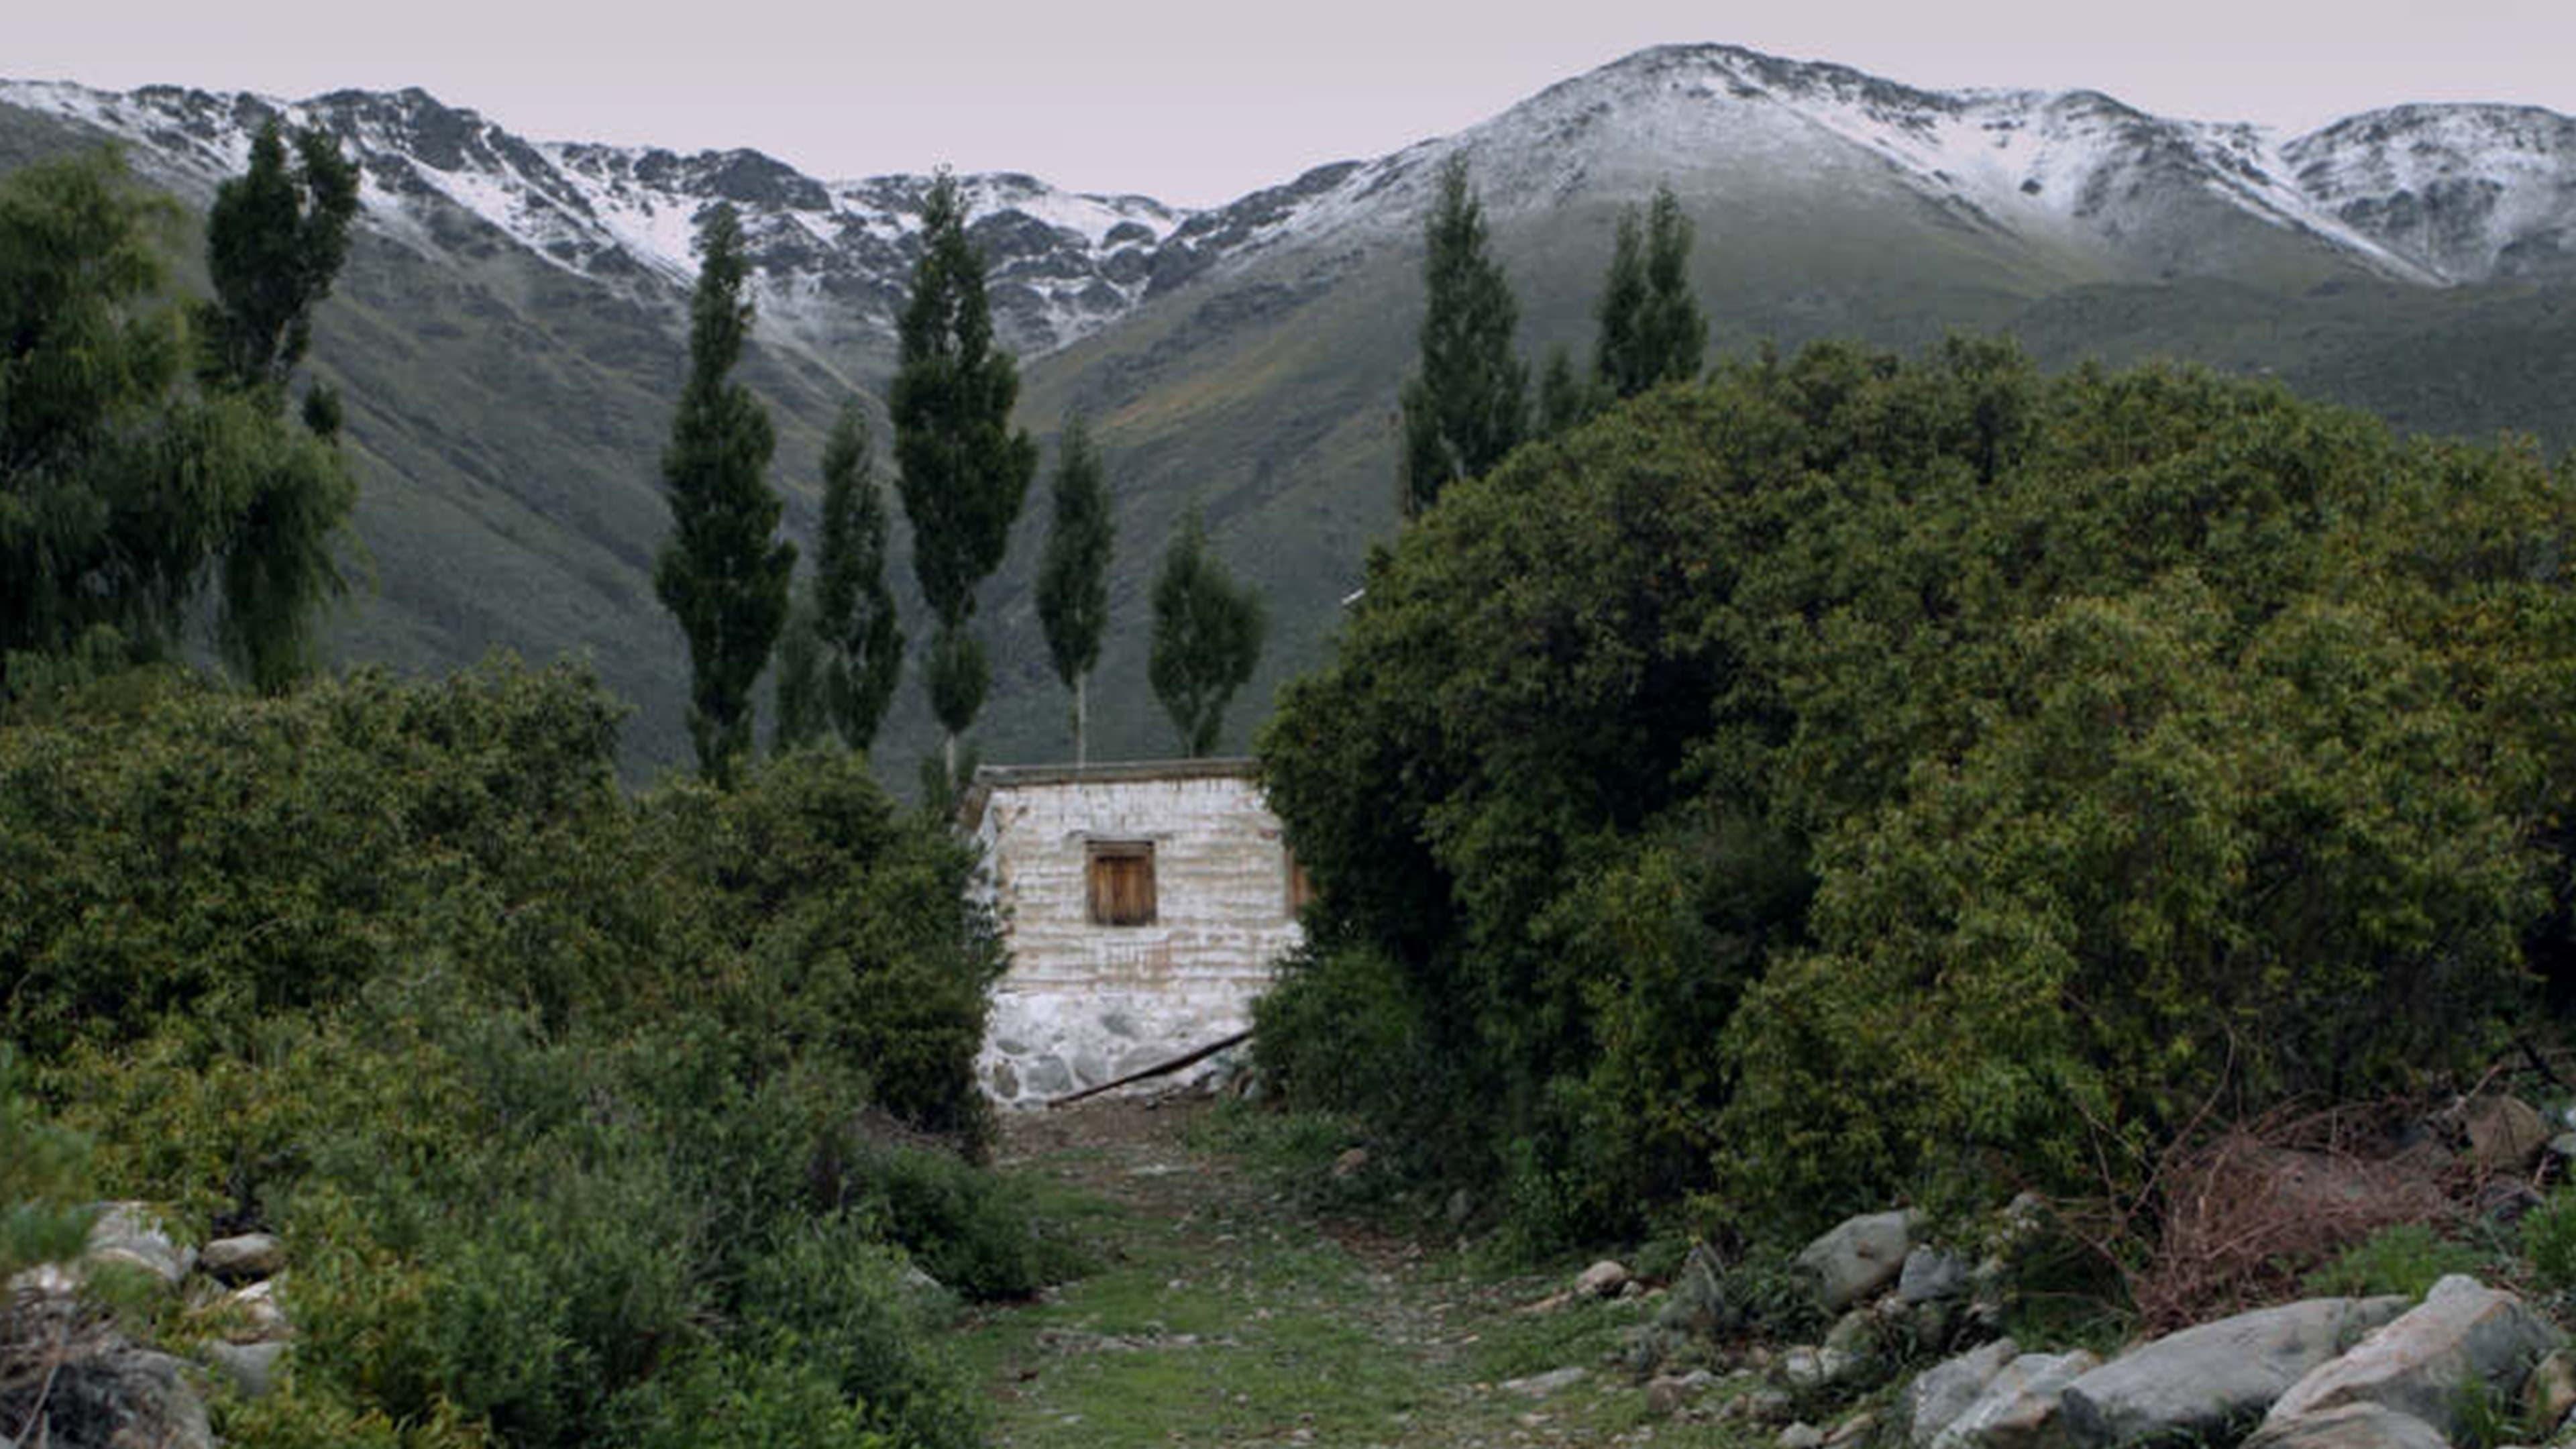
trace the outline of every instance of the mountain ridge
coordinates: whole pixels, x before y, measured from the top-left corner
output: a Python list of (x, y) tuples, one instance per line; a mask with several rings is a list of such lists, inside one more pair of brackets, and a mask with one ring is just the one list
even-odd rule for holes
[[(1653, 47), (1552, 86), (1462, 132), (1311, 170), (1214, 208), (1175, 208), (1140, 194), (1073, 194), (1016, 172), (963, 176), (992, 269), (997, 329), (1023, 360), (1022, 421), (1044, 436), (1069, 409), (1091, 414), (1119, 496), (1112, 637), (1092, 693), (1097, 752), (1144, 756), (1168, 747), (1143, 677), (1147, 577), (1168, 526), (1196, 500), (1233, 565), (1272, 596), (1275, 641), (1228, 734), (1237, 745), (1279, 681), (1320, 657), (1369, 544), (1394, 526), (1392, 408), (1419, 312), (1419, 221), (1441, 161), (1465, 153), (1522, 306), (1524, 349), (1584, 345), (1618, 210), (1669, 182), (1700, 229), (1693, 275), (1723, 351), (1837, 335), (1908, 347), (1960, 328), (2021, 334), (2044, 363), (2175, 354), (2280, 375), (2418, 426), (2561, 426), (2527, 406), (2576, 365), (2562, 294), (2576, 275), (2576, 121), (2539, 107), (2392, 105), (2300, 133), (2158, 117), (2095, 91), (1923, 90), (1846, 67), (1715, 45)], [(314, 365), (351, 401), (350, 441), (368, 475), (358, 525), (384, 587), (340, 628), (338, 656), (449, 668), (501, 643), (538, 657), (585, 651), (640, 714), (630, 733), (630, 773), (682, 760), (683, 649), (650, 595), (650, 556), (668, 522), (654, 469), (680, 372), (694, 219), (715, 199), (744, 212), (760, 319), (746, 376), (777, 413), (790, 534), (811, 538), (820, 436), (846, 399), (882, 391), (926, 175), (822, 180), (748, 147), (696, 152), (529, 139), (422, 91), (337, 91), (298, 102), (164, 86), (126, 93), (0, 81), (0, 157), (28, 157), (118, 138), (144, 176), (201, 206), (267, 116), (320, 121), (347, 140), (365, 175), (365, 223), (339, 290), (318, 315)], [(983, 604), (997, 670), (986, 757), (1040, 760), (1070, 746), (1027, 589), (1045, 510), (1031, 507)], [(889, 724), (886, 776), (901, 781), (934, 730), (910, 687)]]

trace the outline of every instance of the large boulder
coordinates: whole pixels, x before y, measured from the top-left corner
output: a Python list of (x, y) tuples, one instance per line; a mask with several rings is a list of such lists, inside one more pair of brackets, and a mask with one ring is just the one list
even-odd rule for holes
[(1931, 1440), (1932, 1449), (2047, 1449), (2067, 1442), (2062, 1417), (2063, 1394), (2068, 1385), (2101, 1363), (2092, 1353), (2078, 1350), (2061, 1355), (2021, 1354), (1990, 1380), (1974, 1401)]
[(2242, 1445), (2240, 1449), (2451, 1449), (2442, 1431), (2419, 1419), (2375, 1403), (2352, 1402), (2314, 1414), (2265, 1425)]
[(2449, 1436), (2461, 1432), (2458, 1408), (2471, 1379), (2482, 1380), (2510, 1403), (2533, 1363), (2561, 1343), (2562, 1335), (2510, 1293), (2486, 1287), (2461, 1274), (2441, 1278), (2421, 1304), (2375, 1331), (2347, 1353), (2305, 1375), (2281, 1396), (2267, 1415), (2266, 1428), (2354, 1403), (2372, 1403), (2424, 1421)]
[(2067, 1388), (2064, 1411), (2071, 1436), (2078, 1444), (2108, 1446), (2165, 1438), (2204, 1439), (2259, 1416), (2303, 1377), (2340, 1354), (2364, 1334), (2396, 1318), (2408, 1306), (2405, 1297), (2315, 1299), (2245, 1313), (2178, 1331), (2132, 1350), (2082, 1376)]
[(1900, 1274), (1921, 1217), (1910, 1209), (1858, 1216), (1847, 1220), (1809, 1244), (1797, 1256), (1796, 1263), (1814, 1278), (1821, 1304), (1827, 1312), (1838, 1312), (1856, 1300), (1879, 1291)]
[(213, 1439), (204, 1406), (178, 1359), (112, 1339), (90, 1343), (62, 1362), (44, 1385), (40, 1415), (35, 1400), (40, 1382), (25, 1383), (21, 1392), (0, 1393), (0, 1413), (15, 1425), (37, 1415), (25, 1438), (50, 1449), (212, 1449)]
[(1978, 1398), (1986, 1387), (2020, 1354), (2012, 1338), (2002, 1338), (1963, 1353), (1919, 1373), (1906, 1390), (1905, 1401), (1908, 1418), (1908, 1441), (1916, 1449), (1925, 1449)]
[(199, 1253), (198, 1266), (202, 1271), (227, 1283), (236, 1283), (273, 1276), (283, 1265), (283, 1248), (277, 1237), (264, 1233), (248, 1233), (216, 1239), (206, 1244)]

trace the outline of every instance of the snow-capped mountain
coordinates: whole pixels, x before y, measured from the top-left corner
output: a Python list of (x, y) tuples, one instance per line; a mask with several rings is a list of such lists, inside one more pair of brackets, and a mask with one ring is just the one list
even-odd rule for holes
[[(1079, 195), (1013, 173), (964, 177), (1004, 336), (1026, 355), (1043, 354), (1103, 328), (1147, 299), (1230, 261), (1290, 248), (1409, 240), (1437, 162), (1462, 147), (1497, 218), (1545, 210), (1580, 192), (1641, 191), (1666, 180), (1695, 202), (1773, 202), (1804, 187), (1896, 188), (1954, 220), (2088, 263), (2161, 274), (2224, 273), (2238, 258), (2211, 234), (2213, 216), (2253, 220), (2384, 277), (2428, 285), (2481, 281), (2576, 263), (2576, 119), (2525, 107), (2408, 105), (2346, 119), (2306, 135), (2149, 115), (2093, 91), (1925, 91), (1831, 64), (1785, 60), (1726, 45), (1650, 49), (1560, 84), (1470, 130), (1367, 161), (1338, 163), (1216, 209), (1194, 212), (1135, 195)], [(118, 95), (60, 82), (0, 82), (0, 100), (88, 125), (126, 140), (143, 170), (201, 194), (242, 165), (251, 131), (272, 115), (333, 131), (363, 164), (367, 225), (426, 254), (453, 243), (437, 203), (453, 205), (556, 266), (614, 287), (689, 281), (696, 219), (716, 199), (742, 210), (769, 335), (823, 349), (854, 334), (888, 337), (915, 250), (924, 175), (821, 181), (750, 149), (695, 154), (526, 138), (421, 92), (338, 92), (298, 102), (159, 86)]]

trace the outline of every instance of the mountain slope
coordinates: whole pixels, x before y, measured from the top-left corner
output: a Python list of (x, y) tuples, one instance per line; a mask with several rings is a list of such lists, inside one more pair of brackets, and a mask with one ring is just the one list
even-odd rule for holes
[[(1020, 175), (964, 177), (993, 274), (998, 326), (1024, 361), (1023, 420), (1044, 435), (1069, 407), (1092, 413), (1120, 501), (1112, 633), (1093, 697), (1101, 753), (1160, 754), (1170, 739), (1144, 684), (1145, 595), (1169, 523), (1197, 498), (1230, 561), (1271, 595), (1274, 640), (1232, 732), (1239, 739), (1277, 681), (1317, 658), (1367, 547), (1393, 525), (1394, 401), (1419, 312), (1418, 227), (1440, 161), (1465, 152), (1520, 299), (1527, 349), (1589, 348), (1590, 310), (1619, 209), (1670, 183), (1699, 226), (1694, 278), (1725, 352), (1839, 334), (1910, 346), (1959, 327), (2018, 331), (2045, 360), (2178, 354), (2281, 375), (2429, 429), (2566, 431), (2576, 253), (2576, 121), (2530, 108), (2400, 105), (2290, 138), (2255, 127), (2156, 118), (2094, 92), (1936, 91), (1719, 45), (1651, 49), (1556, 86), (1462, 134), (1322, 169), (1219, 208), (1190, 212), (1138, 196), (1072, 196)], [(330, 128), (362, 163), (366, 210), (348, 271), (318, 320), (316, 368), (343, 388), (366, 480), (358, 523), (381, 588), (344, 622), (340, 653), (435, 669), (502, 643), (536, 656), (583, 649), (640, 711), (628, 734), (634, 768), (682, 759), (680, 643), (649, 591), (649, 562), (667, 524), (654, 467), (678, 382), (694, 220), (716, 199), (743, 211), (761, 318), (748, 376), (777, 412), (791, 531), (810, 537), (818, 434), (845, 397), (882, 389), (926, 176), (821, 181), (752, 151), (673, 152), (529, 140), (422, 93), (340, 92), (293, 104), (160, 86), (119, 96), (59, 83), (0, 82), (0, 165), (116, 137), (144, 175), (200, 206), (269, 115)], [(1068, 741), (1025, 587), (1043, 527), (1043, 483), (984, 605), (998, 670), (984, 735), (988, 759), (1049, 759)], [(932, 736), (917, 690), (906, 687), (883, 754), (898, 779)]]

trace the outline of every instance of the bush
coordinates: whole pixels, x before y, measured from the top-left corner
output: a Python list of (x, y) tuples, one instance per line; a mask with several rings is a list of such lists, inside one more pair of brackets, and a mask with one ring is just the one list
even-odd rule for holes
[[(728, 795), (687, 782), (629, 800), (609, 773), (615, 711), (583, 674), (503, 665), (432, 685), (363, 674), (274, 700), (250, 700), (167, 674), (55, 695), (0, 728), (0, 1041), (23, 1043), (58, 1132), (0, 1083), (0, 1203), (58, 1200), (86, 1132), (104, 1192), (173, 1202), (197, 1218), (279, 1231), (293, 1254), (294, 1371), (279, 1399), (225, 1411), (245, 1442), (572, 1445), (613, 1437), (903, 1446), (968, 1443), (972, 1394), (928, 1346), (946, 1298), (917, 1301), (902, 1285), (907, 1247), (967, 1294), (1025, 1294), (1063, 1265), (1011, 1192), (964, 1162), (990, 1124), (970, 1073), (999, 952), (992, 920), (967, 897), (972, 858), (939, 821), (902, 814), (853, 757), (812, 754), (752, 772)], [(858, 1153), (862, 1116), (933, 1148)]]
[(2528, 966), (2569, 962), (2576, 738), (2554, 723), (2576, 705), (2576, 598), (2562, 541), (2576, 526), (2576, 493), (2526, 450), (2399, 441), (2373, 421), (2259, 384), (2169, 368), (2042, 378), (2006, 347), (1957, 341), (1918, 362), (1832, 345), (1649, 395), (1456, 489), (1375, 557), (1335, 660), (1287, 689), (1260, 745), (1269, 797), (1319, 889), (1314, 954), (1289, 971), (1262, 1025), (1261, 1050), (1300, 1102), (1366, 1112), (1388, 1139), (1439, 1142), (1460, 1175), (1510, 1183), (1529, 1232), (1558, 1238), (1634, 1232), (1656, 1204), (1697, 1193), (1734, 1227), (1796, 1233), (1899, 1195), (1937, 1203), (2012, 1187), (2123, 1192), (2213, 1097), (2247, 1117), (2305, 1093), (2336, 1099), (2411, 1088), (2476, 1063), (2524, 1001)]
[(2535, 1280), (2545, 1289), (2562, 1294), (2576, 1289), (2576, 1190), (2561, 1188), (2523, 1218), (2521, 1228), (2523, 1253), (2530, 1263)]
[(2457, 1273), (2477, 1273), (2489, 1266), (2489, 1257), (2466, 1245), (2444, 1239), (2423, 1224), (2404, 1224), (2380, 1230), (2337, 1256), (2332, 1262), (2307, 1275), (2302, 1285), (2314, 1295), (2353, 1297), (2399, 1294), (2419, 1301), (2441, 1277)]

